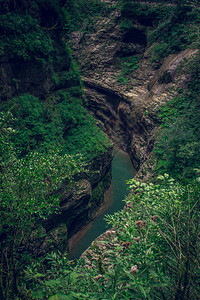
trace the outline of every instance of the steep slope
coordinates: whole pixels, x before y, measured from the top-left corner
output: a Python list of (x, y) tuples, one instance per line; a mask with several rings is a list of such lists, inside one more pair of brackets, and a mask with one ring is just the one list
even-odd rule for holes
[[(10, 120), (11, 127), (15, 129), (14, 133), (9, 137), (19, 157), (25, 156), (32, 151), (38, 150), (44, 152), (51, 148), (59, 148), (65, 153), (73, 155), (81, 152), (88, 164), (89, 175), (76, 178), (77, 184), (69, 190), (67, 182), (62, 189), (63, 195), (61, 201), (61, 215), (55, 216), (45, 227), (48, 232), (62, 224), (66, 224), (68, 237), (72, 235), (85, 223), (92, 219), (103, 200), (104, 191), (109, 187), (111, 178), (110, 169), (112, 158), (112, 145), (108, 139), (96, 125), (94, 120), (83, 106), (83, 96), (82, 85), (78, 69), (71, 56), (71, 51), (63, 38), (66, 20), (63, 12), (64, 7), (60, 1), (1, 1), (0, 16), (1, 45), (0, 50), (0, 108), (1, 112), (11, 111), (14, 119)], [(98, 197), (95, 197), (96, 191), (98, 187)]]
[(155, 111), (162, 105), (174, 97), (185, 85), (188, 79), (188, 75), (184, 72), (183, 67), (198, 51), (194, 49), (186, 49), (158, 60), (154, 49), (157, 44), (153, 44), (148, 41), (150, 35), (155, 31), (162, 16), (162, 13), (169, 14), (171, 7), (154, 3), (148, 5), (145, 3), (141, 4), (133, 3), (126, 5), (130, 5), (130, 13), (124, 9), (121, 14), (121, 7), (117, 1), (109, 1), (108, 4), (112, 8), (110, 14), (106, 16), (102, 16), (96, 21), (94, 29), (92, 33), (85, 32), (84, 27), (80, 30), (70, 34), (70, 44), (73, 50), (73, 55), (80, 65), (83, 78), (85, 92), (88, 100), (86, 107), (99, 121), (99, 126), (104, 129), (112, 141), (130, 154), (135, 168), (139, 169), (146, 159), (154, 146), (155, 127), (158, 122)]
[[(126, 197), (124, 209), (107, 217), (107, 222), (112, 228), (95, 240), (74, 267), (73, 262), (67, 262), (66, 257), (58, 254), (50, 256), (40, 265), (36, 264), (28, 270), (28, 279), (35, 295), (41, 290), (45, 291), (41, 297), (63, 297), (79, 299), (197, 299), (199, 294), (199, 198), (200, 192), (199, 179), (194, 171), (199, 175), (200, 149), (199, 103), (200, 83), (199, 29), (200, 10), (196, 1), (177, 0), (160, 3), (156, 1), (93, 1), (75, 0), (74, 11), (81, 7), (79, 14), (80, 20), (75, 24), (77, 14), (73, 14), (68, 25), (67, 39), (71, 38), (70, 44), (74, 47), (74, 56), (81, 66), (85, 92), (88, 99), (84, 104), (97, 119), (99, 127), (103, 128), (117, 145), (129, 152), (136, 168), (140, 170), (141, 180), (135, 179), (128, 181), (130, 194)], [(91, 18), (87, 19), (84, 13), (88, 3), (106, 4), (107, 9)], [(157, 140), (155, 149), (160, 160), (150, 161), (144, 170), (152, 174), (153, 167), (161, 167), (160, 177), (156, 169), (154, 178), (145, 178), (143, 168)], [(47, 263), (53, 261), (57, 267), (53, 269)], [(187, 172), (188, 175), (186, 183), (182, 180)], [(38, 273), (43, 275), (35, 280)], [(176, 175), (176, 180), (168, 174)]]

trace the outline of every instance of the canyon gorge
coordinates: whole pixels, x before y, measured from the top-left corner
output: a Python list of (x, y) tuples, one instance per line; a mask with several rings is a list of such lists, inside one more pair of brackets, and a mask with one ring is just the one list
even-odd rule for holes
[[(115, 299), (170, 299), (172, 292), (174, 300), (197, 299), (198, 289), (196, 282), (199, 270), (197, 265), (199, 240), (198, 230), (199, 166), (200, 161), (199, 146), (199, 89), (200, 85), (199, 52), (199, 4), (194, 0), (145, 1), (123, 0), (34, 0), (0, 0), (0, 184), (0, 247), (2, 255), (0, 263), (0, 296), (2, 300), (18, 299), (22, 300), (43, 299), (90, 300)], [(89, 228), (105, 210), (109, 230), (103, 233), (98, 228), (86, 247), (81, 240), (84, 228)], [(79, 242), (77, 253), (67, 256), (74, 239)], [(114, 209), (109, 210), (109, 192), (115, 199), (120, 198)], [(194, 277), (189, 269), (194, 269)]]

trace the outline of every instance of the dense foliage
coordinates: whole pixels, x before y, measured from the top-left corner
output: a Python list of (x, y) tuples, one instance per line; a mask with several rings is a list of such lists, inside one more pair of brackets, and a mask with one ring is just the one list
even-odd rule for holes
[(41, 97), (37, 97), (29, 93), (23, 94), (19, 87), (21, 78), (12, 78), (15, 88), (16, 97), (8, 97), (7, 101), (1, 101), (0, 110), (0, 228), (0, 296), (1, 300), (20, 299), (32, 299), (32, 296), (24, 291), (23, 282), (23, 270), (30, 261), (39, 259), (34, 256), (34, 250), (30, 251), (29, 247), (35, 241), (34, 237), (43, 240), (47, 236), (44, 227), (44, 222), (49, 216), (59, 212), (60, 187), (63, 182), (70, 188), (75, 176), (80, 173), (85, 175), (85, 165), (107, 149), (110, 143), (104, 134), (96, 125), (95, 121), (83, 106), (83, 92), (78, 69), (71, 56), (71, 52), (62, 37), (65, 25), (67, 26), (64, 10), (65, 1), (41, 0), (32, 1), (26, 0), (19, 1), (11, 0), (6, 1), (0, 0), (0, 26), (1, 36), (0, 55), (7, 60), (10, 68), (20, 63), (20, 67), (34, 65), (42, 72), (49, 73), (45, 79), (50, 83), (50, 91)]
[(53, 56), (54, 48), (54, 42), (52, 38), (52, 30), (56, 30), (59, 26), (60, 30), (65, 23), (59, 0), (55, 1), (48, 0), (48, 1), (39, 0), (31, 1), (26, 0), (22, 1), (18, 1), (8, 0), (10, 1), (1, 0), (0, 11), (0, 27), (1, 35), (0, 39), (1, 43), (0, 50), (0, 55), (7, 55), (10, 59), (30, 61), (36, 60), (45, 63)]
[(176, 53), (189, 47), (199, 47), (199, 25), (200, 9), (194, 2), (182, 1), (174, 1), (174, 5), (170, 5), (170, 1), (167, 1), (169, 5), (166, 4), (159, 1), (152, 1), (155, 2), (159, 2), (155, 5), (150, 5), (146, 3), (142, 3), (131, 1), (124, 1), (122, 4), (122, 28), (129, 29), (133, 28), (136, 20), (143, 25), (143, 23), (149, 26), (147, 32), (148, 46), (152, 46), (150, 52), (152, 58), (152, 62), (157, 60), (161, 61), (171, 53)]
[[(107, 216), (107, 223), (114, 228), (108, 232), (106, 239), (93, 245), (85, 258), (78, 261), (76, 268), (67, 259), (67, 254), (53, 253), (41, 258), (32, 256), (26, 250), (27, 241), (31, 240), (34, 231), (37, 236), (42, 236), (41, 225), (47, 217), (57, 210), (59, 202), (59, 193), (55, 193), (63, 181), (72, 182), (75, 175), (85, 170), (81, 155), (73, 156), (81, 152), (88, 161), (106, 149), (109, 143), (82, 105), (82, 94), (79, 73), (72, 60), (70, 51), (66, 49), (69, 66), (68, 70), (58, 74), (54, 70), (54, 62), (60, 59), (54, 51), (54, 40), (51, 31), (60, 26), (68, 32), (76, 29), (84, 22), (88, 22), (88, 30), (92, 30), (90, 17), (104, 11), (105, 3), (90, 0), (62, 1), (45, 0), (28, 1), (0, 0), (2, 14), (0, 18), (1, 42), (1, 54), (24, 61), (36, 60), (50, 65), (53, 79), (58, 90), (45, 99), (40, 99), (30, 94), (18, 95), (3, 106), (0, 121), (0, 246), (1, 253), (0, 274), (0, 298), (4, 300), (17, 299), (83, 299), (177, 299), (198, 299), (200, 270), (199, 265), (199, 185), (195, 180), (194, 168), (199, 169), (200, 161), (199, 148), (200, 144), (199, 119), (199, 91), (200, 83), (199, 56), (190, 66), (191, 79), (187, 91), (180, 91), (180, 95), (159, 111), (163, 129), (157, 143), (156, 152), (158, 160), (158, 170), (162, 175), (154, 179), (154, 183), (144, 183), (134, 180), (129, 180), (130, 194), (125, 201), (125, 209), (111, 216)], [(170, 53), (175, 53), (188, 47), (199, 47), (199, 9), (194, 2), (174, 0), (170, 6), (139, 4), (134, 1), (122, 1), (123, 31), (132, 28), (134, 18), (140, 20), (144, 18), (152, 24), (148, 34), (148, 43), (153, 46), (151, 50), (152, 60), (161, 60)], [(131, 57), (123, 60), (122, 77), (126, 79), (127, 74), (138, 69), (138, 57)], [(182, 181), (178, 183), (165, 172)], [(51, 13), (49, 19), (47, 13), (50, 9)]]
[[(196, 184), (191, 184), (186, 187), (176, 183), (166, 174), (157, 178), (157, 184), (145, 184), (133, 179), (129, 181), (131, 193), (125, 201), (127, 209), (106, 217), (109, 224), (114, 228), (108, 231), (103, 240), (92, 245), (85, 258), (80, 260), (75, 271), (72, 264), (66, 260), (65, 256), (59, 254), (47, 257), (49, 264), (44, 266), (44, 260), (29, 267), (26, 271), (27, 287), (32, 287), (34, 295), (46, 299), (121, 299), (197, 299), (199, 292), (198, 279), (200, 275), (199, 262), (199, 197), (200, 187)], [(38, 274), (37, 279), (34, 274)]]
[(71, 154), (82, 153), (90, 160), (99, 153), (105, 151), (110, 142), (96, 125), (94, 119), (89, 115), (84, 107), (83, 107), (81, 99), (74, 96), (71, 96), (69, 92), (59, 91), (58, 93), (52, 96), (44, 102), (33, 96), (28, 94), (17, 97), (6, 103), (6, 109), (11, 108), (13, 115), (12, 126), (17, 130), (11, 135), (10, 139), (14, 144), (16, 150), (19, 156), (25, 155), (32, 150), (39, 149), (43, 152), (54, 145), (59, 147), (63, 145), (63, 152)]
[(67, 0), (64, 5), (63, 12), (65, 16), (66, 23), (65, 25), (65, 29), (69, 32), (73, 31), (74, 30), (78, 30), (83, 27), (87, 28), (85, 30), (92, 32), (95, 25), (95, 21), (94, 17), (97, 17), (101, 15), (101, 16), (105, 14), (110, 10), (108, 6), (103, 2), (99, 0), (77, 0), (73, 1)]
[[(68, 2), (68, 1), (37, 0), (30, 3), (26, 0), (21, 3), (11, 0), (9, 1), (2, 1), (0, 21), (1, 38), (1, 55), (6, 55), (11, 62), (21, 61), (21, 63), (36, 62), (41, 64), (41, 71), (45, 72), (49, 71), (51, 79), (55, 85), (54, 90), (58, 91), (46, 96), (43, 100), (30, 94), (21, 94), (1, 104), (0, 109), (6, 112), (11, 110), (13, 115), (12, 126), (17, 130), (10, 138), (19, 156), (25, 155), (31, 151), (37, 149), (44, 152), (51, 146), (58, 147), (62, 146), (66, 154), (81, 152), (90, 160), (108, 147), (109, 143), (108, 139), (96, 125), (94, 120), (83, 106), (83, 94), (79, 71), (71, 56), (71, 52), (69, 48), (62, 38), (61, 33), (67, 30), (67, 20), (65, 14), (65, 9), (69, 9), (71, 16), (76, 16), (77, 11), (73, 9), (81, 7), (86, 13), (85, 2), (83, 1)], [(91, 1), (90, 5), (91, 15), (96, 10), (103, 5), (98, 1)], [(13, 82), (16, 86), (16, 93), (18, 94), (18, 87), (19, 82), (18, 78), (13, 78)], [(57, 66), (64, 61), (63, 71), (56, 72)]]
[(1, 114), (0, 133), (0, 155), (1, 153), (0, 168), (0, 241), (1, 258), (0, 267), (0, 299), (14, 299), (18, 293), (20, 296), (19, 285), (19, 280), (23, 269), (30, 259), (30, 252), (25, 251), (27, 243), (33, 235), (34, 230), (39, 236), (39, 231), (44, 221), (53, 213), (58, 212), (59, 200), (60, 195), (57, 191), (64, 179), (70, 184), (75, 174), (85, 171), (84, 170), (84, 165), (81, 157), (73, 157), (66, 154), (61, 156), (60, 149), (50, 150), (46, 153), (41, 155), (39, 152), (32, 152), (28, 155), (22, 158), (17, 158), (14, 144), (10, 142), (9, 137), (14, 131), (10, 125), (11, 113)]
[(52, 54), (53, 50), (53, 43), (48, 33), (43, 31), (36, 20), (29, 15), (20, 15), (16, 13), (8, 13), (0, 16), (1, 40), (0, 40), (1, 44), (0, 55), (4, 54), (8, 55), (12, 59), (20, 58), (26, 60), (36, 59), (39, 60), (43, 58), (46, 59)]
[(181, 94), (160, 109), (159, 115), (161, 119), (161, 132), (158, 139), (155, 151), (158, 161), (157, 171), (162, 172), (167, 172), (173, 176), (173, 177), (183, 181), (189, 181), (195, 174), (194, 169), (199, 167), (200, 163), (200, 154), (199, 150), (200, 144), (200, 132), (199, 127), (200, 123), (199, 119), (200, 111), (199, 95), (200, 81), (199, 56), (198, 54), (193, 61), (191, 61), (188, 67), (188, 72), (190, 72), (191, 79), (188, 84), (188, 89), (184, 92), (180, 90)]

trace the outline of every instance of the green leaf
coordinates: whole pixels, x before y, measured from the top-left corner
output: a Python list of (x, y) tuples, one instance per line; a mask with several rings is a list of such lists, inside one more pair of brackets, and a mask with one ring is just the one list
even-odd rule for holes
[(73, 272), (71, 273), (70, 274), (70, 282), (73, 283), (74, 283), (79, 275), (77, 274), (79, 273)]
[(71, 295), (65, 295), (61, 293), (59, 293), (57, 294), (52, 296), (47, 299), (50, 300), (74, 300), (75, 298)]
[(62, 282), (58, 279), (54, 279), (56, 280), (50, 280), (46, 282), (46, 285), (50, 287), (54, 287), (54, 286), (59, 284)]
[(45, 293), (43, 291), (39, 290), (37, 291), (31, 292), (34, 299), (43, 299), (45, 297)]
[(37, 273), (32, 277), (36, 278), (45, 277), (45, 275), (40, 273)]
[(151, 276), (155, 278), (159, 276), (157, 274), (154, 270), (150, 270), (150, 272)]
[(147, 296), (145, 291), (143, 287), (140, 285), (138, 285), (138, 288), (140, 291), (144, 296), (146, 299), (146, 295)]

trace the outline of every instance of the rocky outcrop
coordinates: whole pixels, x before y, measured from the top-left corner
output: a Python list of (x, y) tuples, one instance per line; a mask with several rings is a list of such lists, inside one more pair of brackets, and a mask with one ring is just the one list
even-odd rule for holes
[[(82, 71), (85, 92), (87, 100), (87, 108), (98, 121), (99, 126), (104, 129), (113, 143), (130, 154), (134, 167), (138, 170), (148, 157), (154, 147), (156, 127), (159, 123), (156, 113), (157, 109), (163, 104), (173, 98), (185, 84), (187, 80), (187, 75), (181, 70), (181, 66), (198, 51), (190, 49), (169, 56), (162, 63), (157, 66), (152, 64), (150, 54), (150, 49), (148, 48), (146, 32), (154, 26), (152, 19), (142, 18), (132, 20), (132, 29), (123, 30), (120, 27), (121, 18), (119, 8), (114, 8), (108, 17), (99, 18), (96, 24), (96, 31), (91, 34), (83, 32), (72, 32), (70, 39), (70, 43), (74, 51), (74, 56), (79, 63)], [(122, 58), (127, 58), (135, 55), (139, 55), (139, 65), (132, 74), (128, 69), (129, 75), (123, 74)], [(122, 76), (126, 82), (120, 83), (119, 80)], [(109, 5), (116, 4), (115, 1), (109, 1)]]
[(78, 181), (72, 186), (66, 185), (68, 186), (63, 186), (62, 190), (62, 194), (60, 204), (60, 212), (57, 214), (52, 216), (45, 225), (47, 232), (51, 232), (51, 230), (57, 227), (61, 224), (65, 224), (68, 230), (68, 238), (79, 229), (83, 224), (87, 222), (87, 218), (89, 213), (90, 205), (91, 207), (90, 201), (92, 192), (91, 183), (87, 180), (83, 179)]
[(76, 179), (75, 183), (71, 184), (64, 182), (61, 188), (58, 192), (61, 196), (60, 201), (60, 209), (42, 224), (44, 225), (37, 229), (32, 228), (32, 234), (28, 243), (21, 247), (20, 251), (24, 251), (25, 248), (31, 253), (36, 256), (40, 256), (57, 250), (64, 253), (68, 248), (70, 239), (81, 229), (93, 220), (97, 215), (100, 208), (104, 201), (104, 194), (111, 184), (111, 164), (113, 155), (112, 154), (112, 147), (110, 147), (107, 152), (99, 156), (91, 163), (89, 172), (85, 179)]
[(111, 173), (112, 153), (112, 147), (110, 147), (107, 152), (103, 153), (97, 157), (92, 163), (89, 168), (89, 172), (85, 179), (76, 180), (75, 184), (71, 185), (67, 184), (64, 184), (59, 192), (61, 195), (60, 205), (60, 209), (59, 213), (52, 216), (44, 225), (47, 232), (51, 233), (51, 231), (63, 224), (66, 225), (67, 231), (68, 239), (72, 237), (75, 233), (88, 223), (95, 217), (97, 212), (104, 200), (104, 195), (105, 191), (109, 188), (111, 181)]
[(62, 252), (66, 251), (68, 244), (68, 233), (67, 228), (65, 224), (62, 224), (53, 229), (49, 233), (44, 226), (36, 230), (33, 229), (32, 234), (27, 244), (22, 247), (21, 251), (24, 251), (25, 248), (30, 253), (37, 257), (57, 250), (61, 252)]

